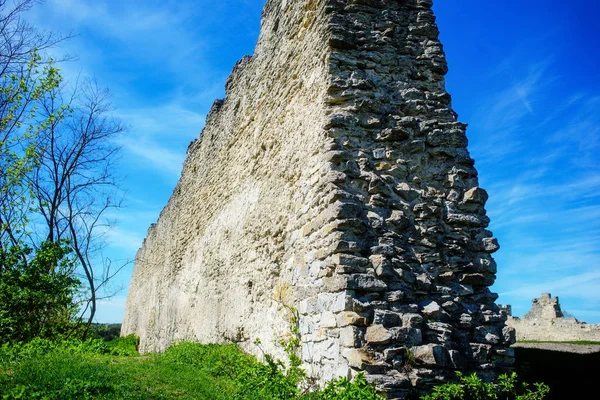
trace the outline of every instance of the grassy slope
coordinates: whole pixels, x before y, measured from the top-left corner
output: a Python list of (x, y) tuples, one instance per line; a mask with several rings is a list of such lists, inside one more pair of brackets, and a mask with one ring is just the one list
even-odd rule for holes
[(69, 346), (57, 346), (41, 341), (19, 348), (6, 348), (0, 358), (0, 393), (9, 398), (19, 398), (78, 399), (83, 398), (106, 399), (232, 399), (240, 390), (239, 385), (227, 374), (255, 366), (256, 361), (243, 354), (234, 346), (206, 346), (183, 344), (172, 348), (164, 354), (138, 355), (123, 346), (115, 351), (99, 342)]
[[(91, 345), (87, 346), (55, 347), (34, 344), (12, 352), (5, 349), (4, 357), (0, 357), (0, 391), (6, 398), (73, 399), (87, 398), (102, 399), (185, 399), (189, 398), (224, 399), (233, 397), (233, 385), (231, 381), (200, 368), (193, 364), (185, 364), (165, 355), (118, 355), (125, 353), (117, 351), (110, 355), (110, 349)], [(230, 348), (213, 349), (223, 357), (238, 350)]]
[(62, 342), (58, 344), (42, 340), (36, 340), (24, 345), (5, 345), (0, 348), (0, 399), (212, 399), (216, 400), (235, 399), (263, 400), (300, 398), (305, 400), (332, 399), (355, 399), (374, 400), (379, 399), (374, 390), (363, 381), (351, 384), (339, 381), (327, 391), (303, 395), (296, 389), (300, 377), (276, 363), (264, 364), (257, 362), (255, 358), (243, 353), (234, 345), (205, 345), (184, 343), (173, 346), (162, 354), (139, 355), (135, 350), (135, 338), (125, 338), (107, 344), (99, 340), (84, 342)]

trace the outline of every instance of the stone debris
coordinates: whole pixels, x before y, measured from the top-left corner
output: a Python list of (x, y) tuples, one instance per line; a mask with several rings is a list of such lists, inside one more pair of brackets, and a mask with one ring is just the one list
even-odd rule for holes
[(540, 298), (536, 298), (532, 300), (532, 307), (530, 311), (521, 318), (511, 316), (511, 306), (503, 306), (504, 313), (508, 316), (506, 325), (516, 331), (516, 337), (517, 341), (549, 341), (553, 342), (570, 341), (593, 341), (600, 342), (600, 324), (589, 324), (580, 321), (573, 317), (569, 318), (565, 317), (561, 309), (558, 297), (552, 297), (550, 293), (543, 293)]
[(444, 83), (447, 66), (430, 0), (268, 0), (264, 9), (260, 36), (254, 55), (238, 62), (226, 84), (226, 99), (215, 102), (200, 138), (190, 145), (181, 178), (157, 223), (151, 226), (137, 257), (121, 333), (140, 335), (140, 351), (161, 351), (176, 340), (195, 340), (207, 343), (237, 342), (248, 352), (285, 357), (280, 342), (290, 335), (291, 310), (297, 310), (301, 345), (300, 353), (307, 371), (321, 383), (336, 377), (365, 373), (370, 381), (391, 398), (405, 398), (454, 377), (454, 369), (473, 370), (492, 375), (510, 368), (513, 358), (504, 350), (514, 342), (514, 332), (503, 324), (508, 316), (494, 303), (498, 296), (488, 289), (495, 279), (496, 265), (490, 254), (499, 248), (489, 229), (484, 205), (488, 195), (479, 185), (474, 162), (467, 149), (466, 124), (458, 122)]

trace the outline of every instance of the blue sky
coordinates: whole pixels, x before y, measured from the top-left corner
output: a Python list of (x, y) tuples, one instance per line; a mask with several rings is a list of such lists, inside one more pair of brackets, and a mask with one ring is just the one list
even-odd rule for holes
[[(468, 123), (469, 148), (480, 174), (480, 184), (491, 194), (487, 209), (492, 222), (490, 227), (502, 246), (495, 256), (499, 270), (493, 290), (500, 294), (499, 302), (512, 305), (515, 316), (528, 311), (531, 299), (546, 291), (559, 296), (564, 310), (589, 323), (600, 323), (600, 29), (597, 23), (600, 7), (596, 0), (525, 0), (484, 1), (478, 0), (436, 0), (434, 6), (450, 68), (446, 83), (461, 121)], [(127, 206), (112, 216), (119, 224), (106, 234), (109, 245), (106, 255), (116, 260), (133, 259), (150, 223), (155, 222), (177, 181), (188, 143), (199, 135), (213, 100), (224, 96), (224, 82), (236, 61), (246, 54), (252, 54), (257, 37), (263, 0), (149, 0), (48, 0), (29, 14), (30, 21), (45, 29), (79, 34), (56, 51), (76, 55), (79, 60), (61, 65), (64, 77), (73, 80), (79, 75), (94, 76), (111, 90), (117, 115), (131, 128), (119, 141), (123, 148), (120, 166)], [(113, 299), (100, 303), (97, 319), (101, 322), (121, 322), (132, 265), (124, 269), (114, 284), (123, 288)]]

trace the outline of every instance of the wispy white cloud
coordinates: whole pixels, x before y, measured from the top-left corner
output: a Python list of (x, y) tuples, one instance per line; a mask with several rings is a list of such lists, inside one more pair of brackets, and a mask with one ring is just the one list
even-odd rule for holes
[(498, 278), (494, 287), (500, 294), (501, 303), (512, 304), (517, 315), (529, 309), (531, 299), (537, 297), (543, 292), (551, 292), (575, 310), (600, 309), (600, 158), (600, 119), (598, 94), (582, 88), (563, 87), (562, 72), (555, 66), (556, 58), (549, 56), (533, 63), (523, 53), (508, 57), (503, 65), (495, 69), (491, 78), (505, 82), (505, 88), (492, 92), (475, 113), (470, 125), (471, 150), (476, 160), (482, 183), (491, 195), (486, 207), (492, 222), (490, 226), (500, 241), (501, 249), (496, 255), (499, 266)]
[(164, 105), (147, 107), (131, 108), (123, 109), (114, 115), (118, 117), (133, 129), (136, 134), (154, 137), (160, 137), (164, 136), (172, 139), (174, 137), (187, 139), (197, 137), (205, 121), (205, 115), (183, 107), (182, 102), (176, 103), (171, 102)]
[(586, 301), (591, 301), (600, 304), (600, 292), (598, 289), (600, 286), (600, 270), (582, 274), (564, 277), (556, 280), (539, 283), (522, 285), (507, 291), (499, 293), (501, 296), (525, 299), (530, 299), (538, 296), (544, 292), (559, 293), (563, 297), (567, 296), (582, 299)]
[[(520, 181), (520, 177), (516, 177), (514, 182), (507, 180), (491, 186), (495, 192), (503, 194), (497, 200), (509, 206), (524, 205), (534, 206), (532, 201), (540, 198), (545, 199), (551, 198), (556, 202), (560, 201), (561, 205), (566, 205), (579, 199), (584, 199), (594, 197), (600, 197), (600, 176), (591, 175), (577, 176), (574, 181), (566, 181), (553, 184), (550, 178), (554, 175), (552, 171), (548, 170), (545, 172), (539, 171), (539, 175), (534, 175), (532, 179)], [(562, 211), (569, 211), (569, 208), (560, 207)], [(510, 211), (510, 208), (501, 211), (504, 212)]]
[[(88, 32), (113, 45), (112, 52), (133, 51), (139, 60), (162, 57), (161, 65), (170, 67), (171, 71), (183, 73), (189, 71), (190, 63), (181, 63), (187, 57), (201, 58), (203, 42), (189, 30), (190, 8), (184, 4), (180, 7), (156, 6), (149, 7), (143, 2), (134, 1), (122, 2), (111, 1), (103, 2), (91, 2), (83, 0), (55, 0), (51, 4), (33, 9), (33, 15), (43, 27), (50, 7), (55, 20), (63, 23), (62, 27), (52, 26), (54, 31), (67, 28), (77, 32), (83, 31), (87, 34), (82, 38), (88, 40)], [(77, 41), (66, 42), (65, 46), (74, 46), (80, 51), (89, 49), (81, 47)], [(90, 61), (90, 53), (86, 51), (86, 57), (82, 57), (86, 62)], [(100, 56), (107, 54), (103, 53), (95, 53)]]
[(159, 173), (171, 182), (175, 182), (181, 171), (182, 164), (185, 157), (185, 151), (190, 142), (198, 137), (205, 120), (205, 116), (184, 108), (180, 105), (171, 103), (164, 106), (132, 109), (126, 109), (116, 115), (125, 123), (130, 126), (129, 132), (117, 141), (128, 154), (139, 160), (138, 165), (143, 165)]
[(98, 301), (98, 304), (103, 306), (120, 308), (124, 308), (125, 306), (126, 301), (126, 297), (120, 296), (116, 296), (109, 299), (101, 300)]
[(119, 143), (123, 146), (124, 150), (140, 159), (146, 167), (166, 176), (171, 181), (176, 180), (180, 174), (183, 161), (185, 156), (180, 152), (168, 149), (155, 142), (143, 141), (132, 139), (122, 139)]
[(134, 231), (125, 229), (117, 226), (110, 229), (105, 232), (104, 236), (108, 244), (114, 248), (116, 248), (124, 250), (128, 253), (134, 253), (140, 248), (144, 238), (143, 237), (138, 230)]
[(504, 89), (485, 99), (474, 113), (471, 123), (471, 131), (475, 129), (485, 135), (486, 141), (477, 141), (472, 147), (472, 151), (478, 155), (478, 164), (495, 164), (498, 160), (505, 159), (510, 155), (523, 150), (526, 145), (522, 137), (526, 132), (527, 127), (522, 123), (530, 116), (540, 112), (537, 104), (541, 93), (550, 83), (556, 79), (551, 73), (552, 57), (548, 58), (537, 63), (529, 65), (522, 75), (515, 76), (515, 67), (513, 63), (518, 61), (511, 58), (501, 69), (494, 71), (492, 79), (497, 79), (504, 74), (503, 80), (506, 85)]
[(95, 318), (96, 321), (100, 321), (104, 323), (117, 323), (121, 322), (125, 311), (126, 297), (122, 294), (107, 299), (97, 301), (97, 310)]

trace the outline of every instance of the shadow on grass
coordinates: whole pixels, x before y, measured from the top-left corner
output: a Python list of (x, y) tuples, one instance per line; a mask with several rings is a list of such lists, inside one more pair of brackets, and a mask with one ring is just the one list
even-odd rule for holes
[(520, 379), (526, 382), (545, 382), (551, 389), (548, 399), (553, 400), (588, 399), (596, 398), (600, 384), (600, 352), (589, 354), (579, 354), (531, 348), (515, 348), (517, 373)]

